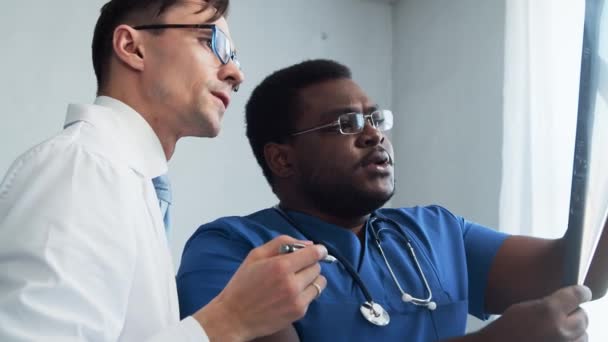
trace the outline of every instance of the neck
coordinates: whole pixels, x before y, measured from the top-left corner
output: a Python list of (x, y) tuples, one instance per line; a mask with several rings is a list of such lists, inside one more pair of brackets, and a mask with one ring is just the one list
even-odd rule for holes
[(109, 89), (99, 92), (98, 96), (109, 96), (126, 104), (132, 108), (143, 117), (150, 126), (157, 136), (161, 144), (167, 160), (170, 160), (174, 152), (177, 141), (179, 137), (171, 132), (170, 127), (163, 120), (163, 116), (152, 109), (155, 108), (161, 108), (156, 106), (152, 105), (137, 93), (134, 93), (123, 87), (109, 87)]
[(301, 212), (313, 216), (327, 222), (351, 231), (358, 236), (361, 237), (365, 224), (369, 216), (369, 214), (361, 216), (347, 217), (343, 217), (330, 213), (325, 212), (318, 208), (312, 205), (305, 205), (302, 203), (295, 203), (292, 201), (284, 200), (282, 199), (279, 204), (280, 208)]

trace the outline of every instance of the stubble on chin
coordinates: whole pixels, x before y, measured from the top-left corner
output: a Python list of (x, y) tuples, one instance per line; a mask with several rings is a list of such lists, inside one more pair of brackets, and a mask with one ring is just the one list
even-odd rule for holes
[(307, 196), (311, 202), (315, 204), (320, 211), (333, 215), (348, 218), (366, 215), (380, 208), (390, 200), (394, 193), (394, 180), (393, 186), (385, 191), (371, 191), (355, 187), (349, 184), (339, 184), (325, 185), (317, 183), (301, 184), (301, 192)]

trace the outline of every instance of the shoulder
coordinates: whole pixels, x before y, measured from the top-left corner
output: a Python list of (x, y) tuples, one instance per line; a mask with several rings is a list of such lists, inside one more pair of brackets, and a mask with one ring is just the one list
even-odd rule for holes
[(386, 209), (381, 209), (379, 212), (397, 222), (402, 226), (411, 231), (422, 240), (430, 244), (434, 242), (444, 245), (455, 244), (461, 244), (470, 249), (475, 249), (485, 245), (492, 245), (499, 246), (507, 235), (496, 230), (466, 219), (461, 216), (456, 215), (444, 207), (437, 205), (430, 205), (410, 208)]
[(0, 185), (0, 226), (12, 222), (18, 225), (28, 224), (33, 229), (43, 227), (51, 228), (48, 221), (61, 222), (64, 228), (70, 227), (76, 230), (86, 225), (88, 227), (99, 226), (99, 231), (119, 231), (126, 223), (131, 221), (133, 205), (141, 194), (142, 179), (126, 166), (109, 159), (89, 149), (80, 143), (80, 125), (73, 125), (46, 141), (32, 148), (19, 157), (9, 169)]
[(210, 236), (214, 236), (223, 240), (242, 241), (253, 247), (261, 245), (279, 235), (283, 232), (274, 230), (271, 223), (268, 218), (273, 215), (273, 209), (267, 208), (246, 216), (232, 216), (222, 217), (208, 223), (201, 225), (195, 232), (186, 244), (185, 249), (191, 247), (195, 244), (199, 244)]
[(111, 139), (102, 137), (96, 129), (86, 122), (78, 122), (66, 128), (54, 136), (31, 148), (17, 158), (9, 170), (21, 170), (26, 167), (54, 164), (65, 164), (71, 162), (84, 165), (90, 164), (94, 164), (100, 167), (106, 166), (109, 167), (113, 166), (117, 168), (119, 164), (112, 156), (115, 148), (111, 147)]
[(428, 205), (424, 206), (407, 207), (397, 208), (385, 208), (377, 210), (379, 213), (392, 219), (398, 221), (409, 221), (424, 225), (432, 225), (437, 226), (438, 224), (449, 225), (461, 225), (465, 222), (463, 218), (454, 214), (447, 209), (439, 205)]
[(129, 173), (128, 168), (112, 160), (92, 149), (81, 138), (81, 125), (73, 125), (59, 134), (30, 149), (15, 160), (7, 172), (0, 188), (0, 198), (9, 194), (17, 189), (45, 186), (45, 181), (49, 187), (59, 189), (70, 189), (91, 186), (100, 183), (111, 183), (116, 186), (110, 188), (120, 188), (120, 175)]
[(419, 242), (428, 248), (432, 246), (463, 245), (463, 237), (466, 230), (465, 221), (460, 217), (455, 215), (451, 212), (443, 207), (438, 205), (429, 205), (427, 206), (420, 206), (403, 208), (387, 209), (382, 209), (378, 210), (378, 215), (397, 223), (401, 230), (411, 238)]

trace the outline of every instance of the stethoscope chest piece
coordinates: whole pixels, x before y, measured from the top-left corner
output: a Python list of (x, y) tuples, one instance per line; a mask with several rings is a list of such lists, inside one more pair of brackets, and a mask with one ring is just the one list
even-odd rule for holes
[(361, 305), (360, 310), (362, 315), (366, 320), (375, 325), (380, 326), (384, 326), (388, 325), (390, 321), (390, 317), (387, 311), (380, 305), (376, 303), (367, 301)]

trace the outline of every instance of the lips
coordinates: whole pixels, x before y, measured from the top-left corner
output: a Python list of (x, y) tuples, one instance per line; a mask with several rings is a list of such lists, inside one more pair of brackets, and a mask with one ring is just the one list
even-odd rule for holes
[(223, 92), (219, 91), (215, 91), (211, 92), (211, 94), (219, 99), (223, 104), (226, 109), (228, 108), (230, 101), (230, 96), (227, 94)]
[(379, 147), (369, 153), (361, 160), (360, 164), (362, 167), (366, 167), (370, 165), (384, 166), (393, 165), (393, 160), (390, 154), (382, 147)]

